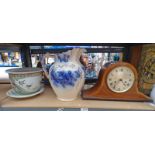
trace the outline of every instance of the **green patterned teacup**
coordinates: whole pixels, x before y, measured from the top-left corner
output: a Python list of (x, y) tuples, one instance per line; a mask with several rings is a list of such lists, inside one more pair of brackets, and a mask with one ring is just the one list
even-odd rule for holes
[(38, 68), (18, 68), (14, 69), (10, 69), (6, 71), (9, 75), (9, 77), (11, 84), (15, 91), (19, 94), (25, 94), (23, 95), (34, 93), (40, 90), (41, 88), (42, 73), (42, 69)]

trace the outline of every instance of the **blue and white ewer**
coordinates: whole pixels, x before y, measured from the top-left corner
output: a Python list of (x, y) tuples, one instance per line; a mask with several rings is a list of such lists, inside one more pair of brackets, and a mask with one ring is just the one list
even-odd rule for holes
[[(77, 49), (70, 50), (66, 52), (59, 54), (56, 56), (56, 60), (54, 64), (50, 67), (48, 76), (51, 86), (53, 89), (58, 99), (64, 101), (71, 101), (77, 98), (84, 84), (85, 78), (84, 71), (81, 64), (80, 65), (79, 59), (82, 53), (85, 49), (81, 49), (77, 48)], [(46, 76), (47, 74), (45, 70)]]

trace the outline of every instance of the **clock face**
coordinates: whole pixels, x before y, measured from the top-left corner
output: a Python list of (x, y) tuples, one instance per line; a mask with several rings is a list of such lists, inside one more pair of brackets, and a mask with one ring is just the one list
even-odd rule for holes
[(135, 76), (133, 71), (128, 67), (124, 66), (118, 66), (120, 67), (115, 67), (114, 69), (110, 71), (107, 77), (107, 84), (110, 90), (117, 93), (122, 93), (128, 91), (133, 85), (135, 80)]

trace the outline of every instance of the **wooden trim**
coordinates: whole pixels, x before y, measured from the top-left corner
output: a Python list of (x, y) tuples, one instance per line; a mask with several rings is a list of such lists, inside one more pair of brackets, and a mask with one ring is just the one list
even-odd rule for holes
[(142, 45), (136, 45), (138, 46), (134, 46), (130, 47), (130, 54), (129, 63), (131, 63), (137, 70), (138, 68), (138, 66), (140, 61), (142, 50)]

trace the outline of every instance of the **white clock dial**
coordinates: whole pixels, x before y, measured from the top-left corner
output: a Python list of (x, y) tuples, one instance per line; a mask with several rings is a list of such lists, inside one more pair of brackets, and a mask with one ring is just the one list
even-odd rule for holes
[(109, 73), (107, 77), (107, 84), (110, 90), (114, 91), (112, 92), (122, 93), (128, 91), (133, 85), (135, 80), (135, 76), (133, 72), (129, 67), (121, 66), (119, 67), (117, 67), (112, 70)]

